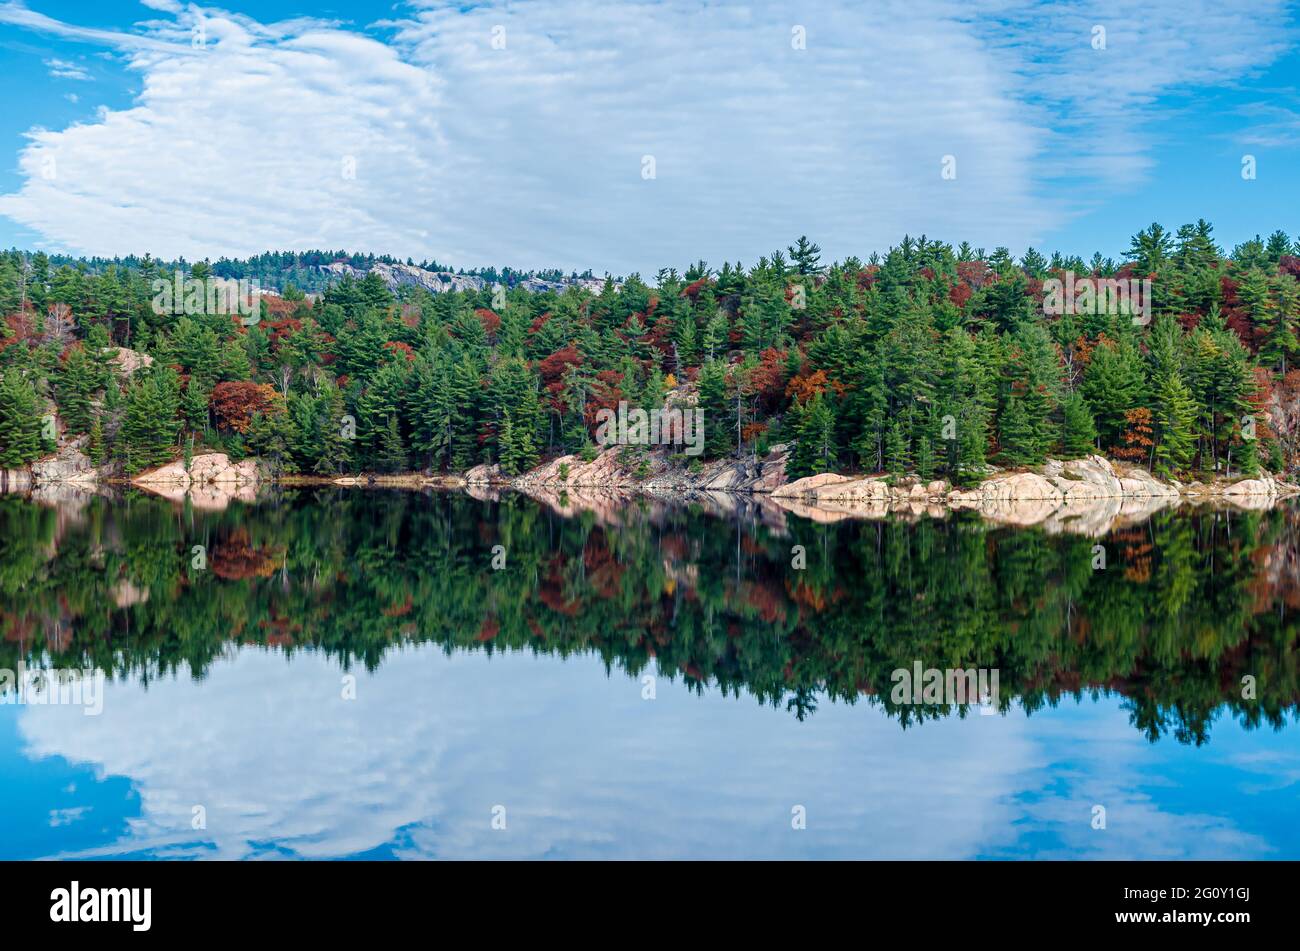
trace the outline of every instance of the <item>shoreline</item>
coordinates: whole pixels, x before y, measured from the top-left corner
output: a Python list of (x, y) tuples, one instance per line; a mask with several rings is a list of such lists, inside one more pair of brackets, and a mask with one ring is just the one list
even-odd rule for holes
[(575, 456), (560, 457), (512, 479), (494, 466), (477, 466), (462, 474), (373, 473), (339, 476), (293, 473), (273, 474), (255, 458), (235, 463), (222, 453), (207, 453), (171, 463), (133, 476), (93, 468), (74, 443), (31, 467), (17, 486), (7, 471), (0, 489), (54, 502), (97, 494), (98, 488), (137, 488), (155, 496), (207, 510), (223, 510), (233, 501), (255, 503), (267, 488), (341, 488), (461, 491), (480, 500), (498, 500), (504, 492), (520, 492), (564, 516), (588, 511), (615, 524), (631, 500), (696, 504), (722, 516), (751, 509), (766, 521), (782, 525), (788, 515), (827, 524), (844, 520), (899, 518), (947, 518), (952, 512), (969, 511), (998, 524), (1098, 536), (1118, 526), (1140, 522), (1165, 509), (1187, 506), (1262, 511), (1300, 494), (1300, 487), (1267, 474), (1189, 483), (1159, 480), (1145, 470), (1095, 456), (1072, 460), (1051, 460), (1034, 469), (992, 470), (974, 487), (958, 487), (945, 480), (896, 479), (878, 474), (854, 475), (826, 472), (792, 481), (785, 478), (786, 446), (775, 446), (763, 460), (719, 459), (690, 471), (671, 466), (661, 457), (634, 475), (620, 458), (622, 447), (610, 447), (586, 462)]

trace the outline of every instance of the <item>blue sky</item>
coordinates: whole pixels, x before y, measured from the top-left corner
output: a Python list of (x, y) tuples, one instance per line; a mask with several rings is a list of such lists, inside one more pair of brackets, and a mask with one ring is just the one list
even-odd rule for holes
[[(80, 253), (235, 256), (272, 248), (346, 247), (450, 263), (653, 273), (659, 266), (754, 259), (806, 232), (833, 258), (882, 250), (908, 232), (984, 246), (1120, 254), (1132, 233), (1156, 219), (1171, 227), (1205, 216), (1225, 246), (1277, 228), (1300, 235), (1300, 56), (1295, 3), (1157, 0), (1059, 4), (1009, 0), (882, 0), (876, 3), (535, 0), (478, 3), (234, 0), (222, 8), (167, 0), (0, 1), (0, 244)], [(1245, 155), (1255, 158), (1256, 178), (1241, 177)]]

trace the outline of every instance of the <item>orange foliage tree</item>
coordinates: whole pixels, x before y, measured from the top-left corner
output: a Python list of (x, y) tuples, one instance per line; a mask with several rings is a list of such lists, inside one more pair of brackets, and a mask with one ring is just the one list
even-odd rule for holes
[(1119, 458), (1138, 463), (1148, 460), (1154, 443), (1151, 411), (1145, 407), (1138, 407), (1125, 412), (1126, 427), (1122, 435), (1122, 444), (1112, 451)]
[(254, 414), (272, 412), (282, 406), (282, 398), (272, 385), (258, 384), (247, 381), (227, 381), (215, 385), (210, 396), (209, 404), (220, 425), (237, 433), (246, 434)]

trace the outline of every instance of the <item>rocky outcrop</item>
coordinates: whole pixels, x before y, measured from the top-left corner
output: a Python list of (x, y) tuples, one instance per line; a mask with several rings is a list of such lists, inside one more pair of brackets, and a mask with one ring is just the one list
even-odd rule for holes
[(467, 470), (464, 476), (465, 485), (495, 485), (508, 484), (510, 480), (503, 476), (498, 465), (479, 465)]
[(95, 467), (84, 451), (88, 438), (83, 436), (71, 441), (54, 454), (32, 463), (30, 468), (32, 480), (36, 485), (65, 484), (92, 485), (111, 476), (111, 467)]
[(882, 477), (855, 478), (832, 473), (822, 473), (796, 480), (779, 487), (771, 492), (774, 498), (798, 499), (806, 503), (829, 502), (866, 503), (888, 503), (892, 498), (890, 486)]
[(772, 500), (791, 513), (821, 521), (906, 515), (943, 515), (952, 510), (972, 510), (991, 521), (1018, 526), (1039, 526), (1050, 532), (1068, 532), (1099, 536), (1118, 526), (1144, 521), (1160, 509), (1190, 502), (1230, 504), (1240, 508), (1265, 508), (1300, 489), (1266, 475), (1233, 483), (1182, 485), (1157, 479), (1143, 468), (1117, 465), (1098, 455), (1082, 459), (1046, 462), (1041, 471), (992, 472), (977, 487), (952, 488), (942, 480), (925, 483), (905, 480), (896, 484), (881, 476), (851, 477), (833, 473), (823, 473), (796, 480), (771, 492)]
[[(433, 271), (409, 264), (377, 262), (367, 270), (354, 267), (344, 262), (333, 262), (319, 267), (322, 271), (334, 277), (348, 276), (358, 280), (363, 279), (370, 272), (377, 274), (392, 291), (400, 288), (418, 286), (434, 294), (455, 291), (480, 291), (488, 287), (488, 282), (481, 277), (447, 271)], [(563, 278), (555, 282), (532, 277), (519, 282), (518, 286), (531, 293), (550, 291), (562, 293), (570, 287), (584, 288), (598, 294), (604, 286), (604, 280), (593, 278)], [(622, 286), (616, 282), (615, 287)]]
[(179, 502), (187, 499), (197, 507), (212, 510), (224, 509), (231, 501), (251, 502), (256, 500), (261, 474), (257, 461), (251, 458), (235, 464), (224, 453), (209, 453), (193, 457), (188, 470), (181, 459), (158, 468), (144, 472), (132, 479), (132, 484), (165, 498)]
[(466, 483), (508, 485), (521, 490), (597, 488), (629, 488), (654, 493), (767, 493), (784, 485), (787, 448), (778, 444), (762, 459), (722, 459), (693, 466), (674, 462), (662, 451), (646, 452), (631, 446), (609, 446), (587, 462), (575, 454), (560, 457), (514, 479), (502, 475), (496, 466), (477, 466), (465, 474)]
[(139, 368), (152, 366), (154, 360), (152, 356), (119, 346), (111, 359), (119, 372), (128, 377), (134, 374)]
[(183, 460), (178, 460), (140, 474), (132, 479), (132, 483), (143, 487), (158, 486), (179, 486), (185, 489), (195, 485), (257, 485), (260, 480), (260, 472), (256, 460), (248, 459), (233, 464), (225, 453), (209, 453), (192, 457), (188, 469)]
[(666, 491), (748, 493), (769, 493), (783, 486), (787, 480), (785, 470), (788, 457), (788, 448), (782, 444), (772, 447), (763, 459), (733, 460), (720, 460), (700, 465), (697, 469), (665, 468), (661, 472), (646, 479), (642, 484), (647, 490), (662, 492)]

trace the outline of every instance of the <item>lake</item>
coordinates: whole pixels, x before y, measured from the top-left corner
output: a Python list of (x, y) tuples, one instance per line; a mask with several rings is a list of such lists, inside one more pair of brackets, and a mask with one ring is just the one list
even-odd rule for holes
[[(1300, 511), (1292, 504), (1263, 512), (1176, 510), (1095, 538), (994, 525), (972, 515), (821, 523), (753, 504), (687, 505), (641, 499), (561, 510), (515, 493), (477, 499), (461, 493), (302, 489), (208, 511), (133, 493), (46, 503), (0, 496), (0, 669), (97, 669), (77, 703), (46, 690), (0, 706), (0, 858), (663, 858), (696, 857), (977, 858), (1300, 858), (1300, 749), (1295, 724), (1300, 687)], [(994, 672), (995, 690), (935, 701), (899, 688), (900, 670)]]

